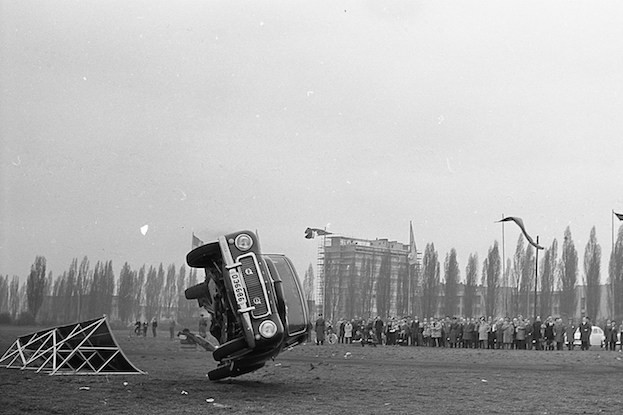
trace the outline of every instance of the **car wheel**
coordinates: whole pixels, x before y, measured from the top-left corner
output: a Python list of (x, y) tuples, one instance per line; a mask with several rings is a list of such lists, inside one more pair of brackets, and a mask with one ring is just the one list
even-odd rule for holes
[(213, 357), (216, 361), (220, 361), (229, 356), (233, 354), (246, 348), (247, 344), (246, 340), (242, 337), (231, 340), (221, 345), (213, 352)]
[(190, 267), (199, 268), (203, 268), (210, 264), (211, 264), (211, 259), (217, 257), (220, 253), (220, 249), (217, 242), (197, 247), (187, 254), (186, 259), (187, 263)]
[(208, 372), (208, 378), (213, 381), (218, 380), (232, 376), (231, 366), (230, 364), (226, 364), (218, 367), (215, 369)]
[(231, 372), (231, 377), (235, 377), (255, 371), (265, 366), (265, 365), (264, 361), (263, 363), (248, 366), (237, 368), (236, 368), (232, 371)]

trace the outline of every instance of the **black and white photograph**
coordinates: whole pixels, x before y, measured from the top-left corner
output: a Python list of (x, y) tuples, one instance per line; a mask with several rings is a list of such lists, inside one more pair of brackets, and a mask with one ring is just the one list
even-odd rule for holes
[(623, 138), (623, 3), (618, 1), (368, 0), (310, 1), (0, 0), (0, 412), (8, 414), (479, 414), (623, 414)]

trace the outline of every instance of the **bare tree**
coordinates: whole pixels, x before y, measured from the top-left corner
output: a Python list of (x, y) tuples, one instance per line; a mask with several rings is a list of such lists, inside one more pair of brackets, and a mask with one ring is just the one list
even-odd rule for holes
[(524, 259), (521, 268), (520, 297), (519, 307), (520, 313), (527, 317), (531, 312), (530, 305), (530, 300), (535, 279), (535, 257), (534, 255), (535, 251), (532, 245), (528, 244), (526, 248)]
[(9, 280), (8, 275), (4, 276), (0, 275), (0, 313), (7, 313), (8, 315), (9, 309)]
[(445, 297), (444, 295), (445, 305), (445, 315), (455, 315), (457, 307), (457, 299), (458, 283), (460, 276), (459, 266), (457, 260), (457, 254), (455, 248), (452, 248), (450, 252), (446, 256), (444, 263)]
[(27, 282), (27, 286), (26, 290), (27, 294), (28, 308), (32, 315), (36, 318), (44, 298), (46, 286), (46, 259), (42, 256), (36, 256), (35, 261), (32, 265), (30, 273)]
[(524, 244), (524, 236), (520, 235), (517, 242), (515, 253), (513, 257), (512, 277), (514, 284), (512, 292), (512, 301), (513, 307), (510, 315), (516, 315), (520, 313), (520, 284), (521, 286), (523, 268), (526, 254)]
[(166, 311), (167, 318), (171, 316), (177, 293), (176, 290), (177, 287), (176, 282), (176, 268), (174, 264), (170, 264), (167, 268), (166, 281), (163, 292), (163, 304)]
[(620, 226), (617, 235), (616, 242), (610, 256), (609, 267), (609, 280), (613, 287), (614, 317), (619, 322), (623, 317), (623, 297), (623, 226)]
[(544, 253), (541, 269), (540, 284), (541, 284), (540, 301), (540, 316), (549, 316), (552, 312), (552, 295), (555, 285), (558, 262), (557, 258), (558, 244), (556, 239), (554, 239), (550, 248), (546, 249)]
[(9, 311), (13, 319), (17, 318), (17, 317), (21, 310), (20, 294), (20, 281), (18, 276), (13, 276), (13, 277), (10, 283), (9, 290)]
[(463, 314), (467, 317), (472, 317), (473, 313), (478, 275), (478, 253), (469, 254), (468, 263), (466, 267), (466, 278), (464, 295)]
[(143, 307), (145, 303), (146, 267), (144, 264), (139, 270), (136, 285), (135, 295), (134, 310), (133, 314), (135, 315), (137, 319), (144, 319), (148, 318), (144, 314)]
[(120, 272), (118, 294), (118, 309), (119, 319), (124, 322), (130, 321), (133, 316), (133, 303), (135, 299), (136, 283), (136, 272), (132, 270), (129, 264), (125, 262)]
[(574, 244), (569, 226), (567, 226), (564, 235), (564, 239), (560, 264), (561, 295), (560, 305), (561, 315), (571, 318), (575, 317), (577, 302), (575, 293), (575, 289), (577, 278), (578, 256)]
[(495, 316), (498, 291), (499, 291), (501, 270), (501, 260), (497, 241), (495, 241), (493, 246), (489, 249), (487, 257), (483, 264), (483, 285), (486, 286), (484, 299), (485, 301), (485, 314), (488, 316)]
[(433, 243), (428, 243), (426, 246), (423, 259), (423, 287), (422, 310), (425, 317), (435, 317), (437, 313), (438, 298), (440, 285), (440, 265), (438, 259), (438, 254)]
[(588, 315), (595, 319), (597, 316), (600, 306), (600, 275), (601, 253), (601, 247), (597, 242), (595, 226), (593, 226), (590, 233), (589, 239), (585, 247), (584, 262), (584, 274), (586, 278), (586, 307)]
[(164, 282), (164, 270), (161, 263), (159, 269), (157, 270), (152, 266), (150, 266), (147, 276), (145, 286), (145, 318), (148, 320), (154, 317), (158, 318), (159, 311), (161, 306), (161, 293)]

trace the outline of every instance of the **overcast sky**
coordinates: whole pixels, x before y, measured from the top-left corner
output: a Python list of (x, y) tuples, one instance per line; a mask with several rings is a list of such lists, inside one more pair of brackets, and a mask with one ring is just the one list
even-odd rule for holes
[[(457, 250), (462, 279), (469, 254), (478, 252), (481, 264), (494, 240), (501, 240), (501, 225), (493, 223), (504, 214), (522, 217), (529, 232), (547, 246), (570, 226), (582, 266), (585, 245), (593, 225), (602, 248), (602, 277), (606, 276), (611, 247), (611, 210), (623, 210), (623, 5), (620, 1), (576, 2), (548, 1), (272, 1), (268, 2), (146, 1), (0, 1), (0, 274), (26, 276), (37, 254), (45, 256), (55, 277), (68, 269), (73, 257), (113, 261), (116, 274), (126, 260), (132, 266), (184, 263), (193, 231), (205, 240), (243, 228), (259, 231), (264, 251), (285, 253), (293, 259), (301, 275), (316, 259), (317, 243), (303, 238), (305, 227), (319, 227), (357, 238), (387, 238), (408, 243), (411, 220), (419, 249), (434, 241), (441, 261), (453, 246)], [(506, 224), (506, 255), (512, 255), (519, 235), (518, 228)]]

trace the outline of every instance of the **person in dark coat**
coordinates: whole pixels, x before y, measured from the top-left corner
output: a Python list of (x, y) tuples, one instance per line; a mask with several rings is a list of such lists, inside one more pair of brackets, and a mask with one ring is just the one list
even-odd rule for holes
[(384, 324), (383, 320), (379, 317), (377, 316), (374, 322), (374, 329), (377, 340), (379, 344), (382, 344), (382, 336)]
[(618, 338), (618, 329), (615, 321), (611, 321), (610, 328), (608, 337), (606, 338), (609, 348), (608, 350), (613, 351), (615, 351)]
[(542, 324), (540, 316), (537, 316), (533, 324), (532, 337), (535, 348), (535, 350), (541, 350), (541, 326)]
[(590, 346), (590, 336), (592, 332), (592, 326), (590, 322), (590, 318), (586, 316), (582, 318), (582, 322), (579, 327), (580, 333), (581, 346), (581, 350), (589, 350)]
[(574, 346), (575, 337), (575, 333), (577, 329), (576, 325), (574, 323), (573, 319), (569, 319), (568, 323), (566, 327), (566, 338), (568, 350), (573, 350)]
[(449, 347), (454, 348), (458, 347), (457, 343), (458, 343), (461, 333), (461, 327), (456, 317), (453, 317), (450, 325), (449, 336)]
[(605, 324), (603, 329), (604, 333), (604, 346), (606, 350), (609, 350), (610, 334), (612, 328), (610, 319), (608, 319)]
[(316, 343), (316, 345), (323, 345), (325, 340), (325, 337), (326, 323), (323, 317), (322, 313), (321, 313), (315, 323)]

